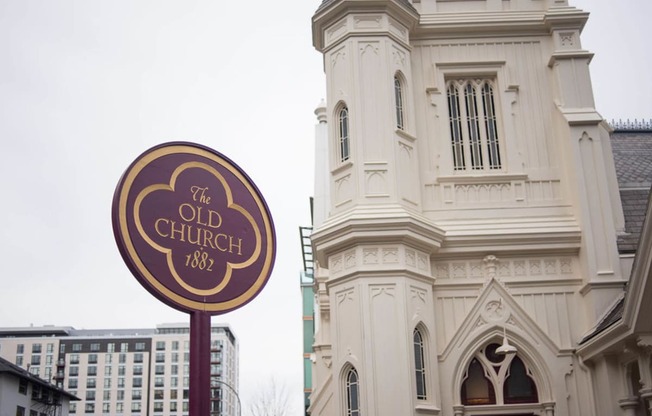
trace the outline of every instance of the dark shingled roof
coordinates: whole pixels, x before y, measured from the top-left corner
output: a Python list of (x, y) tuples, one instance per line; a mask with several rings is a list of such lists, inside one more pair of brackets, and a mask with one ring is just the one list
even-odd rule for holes
[(625, 228), (626, 234), (618, 237), (618, 248), (621, 253), (634, 253), (637, 247), (641, 229), (645, 216), (649, 192), (652, 185), (652, 130), (646, 129), (630, 129), (626, 130), (615, 130), (611, 136), (611, 142), (625, 220)]
[(619, 321), (622, 317), (624, 309), (624, 296), (619, 301), (599, 323), (594, 330), (580, 341), (580, 345), (581, 344), (589, 340), (608, 328), (612, 325)]
[[(621, 253), (636, 253), (640, 236), (647, 209), (652, 181), (652, 131), (650, 123), (632, 128), (632, 124), (626, 123), (624, 129), (619, 129), (617, 125), (611, 136), (611, 142), (624, 217), (626, 234), (618, 237), (618, 248)], [(624, 296), (607, 314), (598, 324), (593, 331), (581, 340), (581, 344), (593, 338), (614, 324), (622, 319), (624, 308)]]
[(611, 136), (611, 142), (619, 185), (622, 188), (645, 188), (649, 189), (652, 185), (652, 131), (621, 131), (615, 130)]

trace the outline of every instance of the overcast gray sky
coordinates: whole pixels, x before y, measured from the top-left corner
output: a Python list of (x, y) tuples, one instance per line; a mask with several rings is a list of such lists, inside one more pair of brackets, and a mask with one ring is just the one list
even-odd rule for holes
[[(321, 57), (311, 46), (310, 18), (321, 0), (268, 1), (170, 0), (55, 1), (0, 0), (0, 171), (1, 179), (0, 208), (0, 326), (69, 325), (79, 328), (151, 327), (164, 322), (188, 322), (188, 316), (165, 306), (146, 292), (124, 266), (113, 239), (110, 216), (112, 195), (121, 174), (136, 156), (158, 143), (175, 140), (196, 141), (220, 151), (246, 171), (265, 196), (275, 221), (278, 247), (275, 271), (262, 294), (244, 308), (212, 320), (230, 323), (240, 341), (241, 394), (245, 408), (260, 384), (273, 376), (293, 391), (294, 414), (300, 414), (302, 395), (301, 306), (298, 286), (301, 257), (297, 226), (310, 224), (308, 200), (312, 186), (314, 108), (325, 93)], [(597, 54), (591, 66), (598, 111), (606, 118), (652, 118), (652, 87), (649, 79), (652, 2), (637, 0), (576, 0), (571, 3), (593, 13), (583, 35), (583, 47)]]

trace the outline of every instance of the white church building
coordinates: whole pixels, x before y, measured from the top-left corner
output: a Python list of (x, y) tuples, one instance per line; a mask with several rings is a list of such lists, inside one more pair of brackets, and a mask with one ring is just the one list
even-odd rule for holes
[(325, 0), (313, 15), (313, 44), (322, 55), (328, 95), (317, 111), (315, 196), (312, 240), (315, 263), (316, 328), (309, 413), (314, 416), (501, 415), (574, 415), (581, 416), (648, 415), (652, 399), (652, 280), (652, 223), (646, 221), (636, 250), (623, 249), (628, 232), (610, 138), (611, 129), (595, 108), (589, 72), (592, 53), (582, 48), (580, 34), (589, 14), (572, 6), (572, 0)]

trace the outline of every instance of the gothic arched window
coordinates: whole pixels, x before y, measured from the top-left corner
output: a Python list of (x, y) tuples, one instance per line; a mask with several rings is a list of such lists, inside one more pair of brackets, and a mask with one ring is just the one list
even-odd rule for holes
[(346, 416), (360, 416), (359, 384), (358, 375), (356, 369), (352, 367), (345, 373), (345, 382), (346, 404)]
[(398, 75), (395, 75), (394, 78), (395, 106), (396, 118), (396, 127), (400, 130), (404, 130), (405, 126), (404, 121), (404, 92), (403, 83), (401, 79)]
[(337, 121), (338, 131), (337, 135), (338, 140), (339, 162), (343, 162), (347, 161), (350, 157), (350, 143), (349, 120), (349, 111), (347, 106), (343, 105), (337, 112)]
[(489, 345), (477, 352), (469, 364), (465, 373), (461, 388), (461, 398), (462, 404), (470, 406), (477, 405), (497, 405), (527, 403), (538, 403), (538, 391), (531, 371), (519, 356), (515, 354), (500, 355), (495, 352), (499, 345), (494, 343)]
[(422, 334), (419, 328), (415, 328), (413, 335), (414, 357), (416, 384), (416, 397), (420, 400), (427, 400), (426, 377), (426, 369), (424, 357), (424, 343)]

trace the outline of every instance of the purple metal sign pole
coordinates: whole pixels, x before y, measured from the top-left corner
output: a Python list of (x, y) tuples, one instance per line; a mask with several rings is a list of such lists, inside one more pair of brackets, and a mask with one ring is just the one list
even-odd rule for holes
[(208, 313), (201, 311), (195, 311), (190, 314), (190, 366), (189, 395), (189, 416), (209, 416), (210, 412), (210, 355), (211, 317)]

